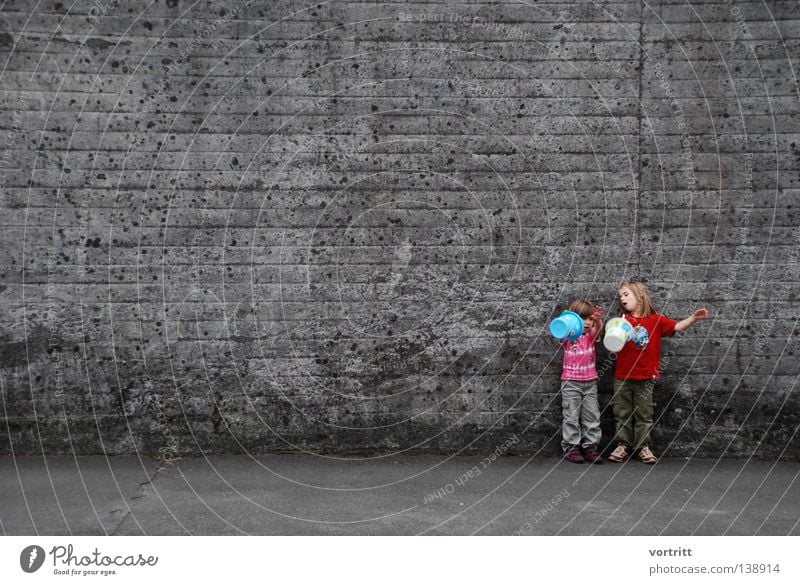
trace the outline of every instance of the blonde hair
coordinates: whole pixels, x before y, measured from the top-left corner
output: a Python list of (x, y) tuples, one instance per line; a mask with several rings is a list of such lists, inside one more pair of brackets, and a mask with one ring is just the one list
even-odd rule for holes
[(576, 313), (583, 319), (589, 318), (594, 310), (593, 304), (586, 300), (582, 299), (577, 299), (572, 302), (567, 310)]
[(644, 283), (640, 281), (630, 281), (626, 280), (619, 285), (618, 290), (620, 290), (624, 287), (628, 287), (636, 299), (639, 312), (642, 317), (646, 317), (656, 312), (656, 311), (649, 293)]

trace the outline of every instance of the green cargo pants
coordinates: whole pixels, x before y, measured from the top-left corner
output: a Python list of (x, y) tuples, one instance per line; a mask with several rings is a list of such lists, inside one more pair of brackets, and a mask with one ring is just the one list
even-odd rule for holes
[(613, 408), (616, 429), (615, 444), (624, 444), (637, 450), (643, 446), (650, 445), (650, 433), (653, 426), (653, 390), (656, 380), (618, 380), (614, 379)]

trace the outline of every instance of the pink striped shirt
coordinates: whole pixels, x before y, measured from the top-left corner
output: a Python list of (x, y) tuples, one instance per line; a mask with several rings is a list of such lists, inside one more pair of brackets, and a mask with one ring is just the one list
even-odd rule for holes
[(596, 359), (595, 340), (590, 332), (586, 332), (580, 338), (573, 342), (563, 342), (564, 354), (561, 380), (584, 381), (589, 381), (596, 380), (598, 376), (596, 369)]

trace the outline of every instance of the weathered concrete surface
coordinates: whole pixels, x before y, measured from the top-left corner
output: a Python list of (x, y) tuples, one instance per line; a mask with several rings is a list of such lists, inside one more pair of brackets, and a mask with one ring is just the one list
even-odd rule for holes
[[(616, 284), (628, 276), (647, 278), (659, 310), (677, 319), (706, 304), (714, 317), (664, 345), (665, 377), (657, 398), (656, 448), (674, 455), (800, 457), (797, 314), (800, 165), (797, 66), (800, 47), (797, 0), (748, 1), (379, 3), (336, 0), (315, 5), (281, 1), (36, 3), (8, 0), (0, 13), (0, 150), (0, 390), (0, 453), (130, 453), (423, 451), (448, 452), (492, 451), (513, 433), (519, 453), (554, 452), (558, 449), (560, 352), (545, 331), (548, 319), (577, 296), (587, 296), (613, 313)], [(601, 404), (610, 400), (609, 357), (602, 353)], [(606, 410), (603, 422), (607, 439), (613, 422)]]
[(125, 458), (96, 456), (72, 457), (60, 456), (36, 457), (0, 457), (0, 527), (6, 535), (41, 534), (111, 535), (132, 509), (137, 499), (143, 496), (143, 487), (155, 474), (158, 465), (151, 459), (132, 457)]
[[(5, 534), (225, 535), (232, 534), (283, 535), (393, 534), (612, 535), (798, 535), (800, 531), (800, 464), (792, 462), (663, 459), (653, 467), (633, 461), (621, 465), (579, 466), (555, 458), (402, 456), (375, 458), (349, 458), (296, 455), (273, 455), (264, 457), (216, 456), (176, 460), (153, 471), (153, 463), (129, 457), (47, 457), (48, 481), (33, 483), (44, 469), (40, 458), (0, 459), (1, 524)], [(38, 511), (35, 526), (23, 512), (27, 508)], [(139, 485), (144, 470), (152, 481)], [(24, 500), (15, 478), (25, 483)], [(74, 481), (78, 469), (85, 482)], [(56, 495), (64, 514), (57, 512)]]

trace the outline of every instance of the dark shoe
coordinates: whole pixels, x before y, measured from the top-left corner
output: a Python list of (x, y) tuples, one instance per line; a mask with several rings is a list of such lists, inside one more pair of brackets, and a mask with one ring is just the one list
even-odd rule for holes
[(589, 444), (584, 446), (582, 451), (585, 461), (595, 464), (602, 464), (603, 460), (598, 451), (596, 444)]
[(585, 460), (582, 454), (578, 445), (571, 445), (565, 450), (564, 455), (567, 460), (574, 463), (583, 463)]

